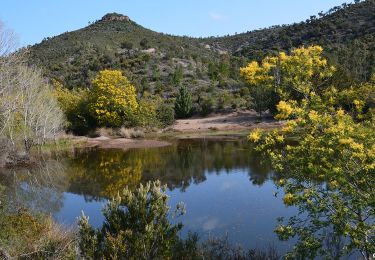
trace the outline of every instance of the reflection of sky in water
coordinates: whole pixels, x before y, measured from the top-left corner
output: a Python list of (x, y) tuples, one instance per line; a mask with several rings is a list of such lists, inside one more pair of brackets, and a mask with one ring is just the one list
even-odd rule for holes
[[(230, 242), (242, 244), (246, 248), (260, 247), (265, 248), (272, 242), (284, 252), (289, 244), (278, 240), (274, 232), (277, 217), (289, 217), (295, 211), (284, 206), (281, 199), (282, 193), (277, 198), (273, 195), (277, 190), (269, 176), (273, 174), (268, 166), (261, 165), (259, 155), (252, 154), (243, 142), (190, 141), (184, 140), (164, 148), (123, 151), (85, 151), (78, 153), (72, 158), (56, 163), (27, 174), (21, 182), (11, 179), (0, 180), (8, 186), (12, 197), (32, 208), (51, 213), (58, 222), (67, 225), (74, 225), (82, 211), (88, 216), (91, 224), (97, 227), (101, 225), (104, 218), (101, 211), (106, 202), (102, 195), (117, 193), (117, 188), (150, 180), (159, 179), (169, 187), (168, 192), (172, 209), (178, 202), (185, 202), (187, 214), (177, 219), (185, 225), (181, 235), (186, 236), (188, 231), (198, 232), (203, 241), (210, 236), (221, 237), (228, 235)], [(22, 184), (30, 181), (30, 185)], [(17, 176), (24, 176), (18, 172)], [(140, 169), (134, 171), (128, 169)]]
[[(274, 196), (273, 193), (277, 191), (272, 181), (267, 181), (261, 186), (253, 185), (249, 180), (248, 169), (237, 169), (229, 173), (225, 170), (218, 172), (206, 172), (207, 180), (198, 184), (191, 184), (183, 193), (180, 189), (175, 189), (167, 192), (170, 197), (170, 205), (174, 206), (181, 201), (186, 204), (187, 214), (177, 219), (185, 225), (182, 234), (185, 237), (188, 231), (197, 232), (203, 240), (210, 236), (224, 236), (227, 234), (230, 240), (234, 243), (238, 243), (246, 247), (264, 247), (273, 242), (279, 248), (284, 251), (289, 244), (279, 242), (273, 231), (276, 225), (276, 218), (282, 216), (290, 216), (295, 210), (286, 208), (283, 204), (281, 199), (282, 195)], [(76, 222), (78, 216), (84, 211), (85, 215), (90, 217), (90, 223), (96, 226), (101, 225), (103, 218), (101, 211), (105, 203), (104, 201), (86, 201), (83, 196), (68, 193), (64, 193), (64, 205), (55, 216), (58, 221), (68, 225)]]
[(272, 181), (267, 181), (261, 186), (257, 186), (250, 184), (247, 170), (236, 170), (230, 174), (223, 173), (219, 175), (207, 173), (207, 181), (197, 185), (193, 184), (183, 194), (176, 190), (168, 192), (171, 197), (171, 206), (183, 200), (186, 204), (187, 214), (180, 219), (184, 224), (184, 236), (188, 230), (198, 232), (203, 239), (209, 236), (223, 236), (227, 234), (232, 242), (241, 244), (245, 247), (267, 246), (270, 243), (280, 244), (280, 248), (285, 248), (286, 244), (282, 245), (278, 240), (273, 231), (276, 225), (276, 218), (282, 216), (289, 216), (295, 211), (287, 208), (283, 205), (280, 194), (277, 198), (272, 194), (277, 191)]
[(102, 216), (101, 210), (104, 206), (106, 202), (100, 201), (87, 201), (83, 196), (70, 193), (64, 193), (64, 204), (58, 213), (55, 214), (55, 219), (61, 223), (68, 225), (71, 225), (77, 222), (77, 218), (84, 212), (85, 215), (89, 217), (90, 224), (96, 226), (100, 226), (104, 219), (103, 214)]

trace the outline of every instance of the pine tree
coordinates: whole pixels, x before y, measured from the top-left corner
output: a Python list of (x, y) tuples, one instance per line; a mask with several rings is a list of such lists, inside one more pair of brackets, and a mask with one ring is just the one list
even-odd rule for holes
[(175, 103), (175, 111), (177, 118), (186, 118), (190, 116), (192, 111), (192, 102), (191, 95), (188, 91), (186, 87), (183, 86), (179, 88)]

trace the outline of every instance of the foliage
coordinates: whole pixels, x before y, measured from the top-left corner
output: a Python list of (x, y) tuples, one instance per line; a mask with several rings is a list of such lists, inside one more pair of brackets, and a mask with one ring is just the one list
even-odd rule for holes
[(90, 131), (98, 127), (118, 127), (122, 126), (131, 127), (135, 126), (144, 127), (150, 127), (159, 125), (156, 108), (162, 103), (159, 97), (151, 95), (146, 92), (142, 99), (137, 99), (135, 89), (122, 74), (120, 71), (115, 71), (105, 70), (100, 72), (93, 82), (93, 86), (92, 90), (80, 89), (69, 90), (62, 87), (60, 83), (54, 81), (55, 89), (55, 95), (68, 120), (67, 129), (72, 131), (77, 134), (86, 134)]
[(175, 121), (175, 114), (173, 106), (163, 103), (157, 109), (157, 115), (156, 115), (159, 122), (161, 123), (162, 127), (166, 127), (172, 125)]
[(179, 88), (178, 91), (175, 102), (175, 107), (174, 107), (177, 118), (185, 118), (190, 116), (192, 112), (192, 99), (191, 95), (187, 89), (187, 88), (183, 86)]
[[(56, 134), (61, 130), (64, 119), (63, 114), (59, 107), (50, 87), (44, 80), (39, 69), (25, 65), (25, 60), (21, 52), (4, 57), (0, 57), (0, 142), (6, 143), (5, 153), (12, 151), (20, 151), (22, 148), (27, 155), (34, 145), (43, 145), (46, 140), (55, 138)], [(2, 47), (2, 41), (8, 41), (7, 37), (0, 40), (0, 53), (3, 52)]]
[[(136, 86), (146, 74), (152, 76), (155, 66), (162, 72), (160, 79), (149, 79), (150, 85), (158, 81), (168, 88), (162, 94), (170, 94), (177, 85), (171, 84), (171, 76), (179, 65), (187, 64), (182, 68), (184, 77), (181, 84), (188, 84), (191, 75), (199, 79), (197, 88), (202, 89), (212, 80), (216, 84), (222, 80), (226, 81), (228, 91), (239, 82), (238, 69), (247, 59), (260, 61), (266, 56), (273, 55), (277, 49), (286, 52), (292, 48), (296, 48), (301, 46), (320, 45), (324, 47), (324, 56), (329, 58), (339, 70), (348, 76), (348, 81), (367, 81), (374, 70), (374, 62), (375, 40), (373, 32), (375, 25), (373, 14), (375, 10), (374, 0), (366, 0), (356, 4), (348, 4), (344, 6), (334, 7), (325, 13), (321, 12), (318, 17), (313, 16), (306, 21), (289, 25), (277, 25), (267, 28), (224, 37), (212, 37), (200, 39), (188, 37), (178, 37), (152, 31), (143, 27), (132, 21), (113, 19), (101, 19), (84, 28), (57, 36), (49, 38), (30, 48), (31, 63), (35, 63), (44, 67), (47, 78), (56, 79), (69, 89), (79, 86), (84, 87), (89, 87), (91, 80), (101, 69), (120, 68), (127, 72), (127, 76)], [(145, 61), (142, 49), (151, 47), (156, 49), (155, 55), (151, 55), (149, 60)], [(111, 18), (111, 13), (106, 16)]]
[(178, 86), (182, 83), (183, 77), (183, 71), (181, 66), (177, 66), (173, 74), (172, 75), (171, 81), (172, 81), (171, 83), (176, 86)]
[(74, 238), (73, 233), (69, 230), (64, 230), (58, 226), (48, 217), (40, 215), (35, 215), (24, 209), (16, 209), (12, 206), (8, 205), (4, 187), (0, 185), (0, 256), (5, 259), (18, 258), (31, 258), (35, 259), (58, 258), (72, 259), (74, 255)]
[[(333, 87), (329, 87), (319, 90), (316, 81), (305, 85), (304, 98), (298, 102), (294, 100), (281, 101), (277, 107), (279, 112), (275, 117), (279, 119), (288, 120), (284, 127), (264, 134), (259, 130), (253, 131), (249, 136), (249, 140), (257, 144), (257, 149), (266, 153), (271, 157), (273, 166), (280, 176), (278, 183), (285, 191), (284, 202), (287, 206), (296, 206), (299, 210), (299, 215), (290, 218), (286, 223), (280, 223), (276, 230), (280, 239), (285, 240), (297, 236), (298, 241), (293, 250), (286, 257), (291, 259), (300, 258), (314, 258), (319, 256), (327, 258), (338, 258), (348, 255), (357, 250), (367, 259), (374, 252), (375, 238), (374, 186), (375, 160), (374, 146), (375, 140), (373, 105), (372, 98), (360, 99), (360, 94), (351, 89), (339, 91)], [(367, 83), (359, 87), (367, 90), (371, 97), (375, 91), (375, 85)], [(344, 99), (348, 107), (346, 112), (341, 107)], [(291, 83), (292, 90), (297, 90)], [(294, 72), (295, 67), (289, 69)]]
[(281, 258), (277, 253), (275, 248), (271, 245), (265, 250), (256, 249), (244, 250), (241, 246), (237, 245), (232, 245), (229, 241), (228, 236), (221, 238), (210, 237), (206, 242), (202, 243), (200, 250), (202, 259), (229, 259), (248, 260), (246, 259), (253, 260), (264, 260), (262, 259), (277, 260)]
[(213, 98), (209, 96), (205, 96), (203, 97), (202, 97), (199, 103), (200, 107), (199, 108), (199, 112), (202, 116), (206, 116), (211, 113), (213, 112), (215, 103)]
[[(251, 60), (261, 60), (268, 55), (274, 54), (275, 50), (282, 51), (288, 51), (292, 48), (303, 46), (317, 45), (321, 45), (325, 48), (324, 56), (329, 58), (350, 80), (359, 81), (368, 81), (372, 73), (374, 73), (374, 64), (375, 38), (372, 32), (375, 27), (375, 23), (372, 15), (375, 11), (375, 4), (373, 0), (366, 0), (353, 4), (351, 3), (340, 6), (333, 7), (326, 12), (320, 12), (318, 17), (312, 16), (305, 21), (288, 25), (276, 25), (269, 28), (242, 33), (237, 35), (220, 37), (207, 39), (206, 43), (219, 46), (223, 49), (229, 50), (233, 55), (247, 57)], [(366, 30), (363, 30), (361, 24), (365, 26)]]
[(95, 119), (88, 110), (89, 104), (89, 96), (90, 92), (86, 89), (69, 90), (65, 88), (58, 82), (54, 80), (54, 94), (59, 103), (60, 107), (64, 113), (67, 121), (66, 130), (71, 131), (76, 134), (82, 135), (87, 133), (95, 127), (96, 123)]
[(134, 122), (134, 115), (136, 114), (139, 107), (135, 87), (131, 85), (127, 78), (123, 76), (121, 71), (115, 70), (104, 70), (99, 72), (99, 73), (93, 81), (93, 88), (90, 93), (90, 105), (89, 109), (92, 115), (97, 121), (97, 126), (118, 127), (127, 122)]
[[(289, 99), (300, 100), (303, 98), (309, 98), (310, 93), (321, 93), (326, 85), (325, 83), (335, 70), (335, 68), (328, 65), (327, 60), (321, 57), (323, 50), (320, 46), (311, 46), (306, 48), (304, 47), (292, 50), (290, 56), (281, 51), (278, 56), (268, 57), (264, 58), (260, 65), (257, 61), (250, 62), (246, 67), (241, 68), (241, 74), (249, 86), (253, 98), (259, 113), (272, 106), (275, 105), (275, 101), (282, 99), (283, 100)], [(277, 95), (279, 98), (272, 98)]]
[[(111, 259), (127, 258), (142, 259), (147, 259), (166, 258), (172, 256), (172, 250), (178, 239), (178, 233), (183, 226), (180, 224), (172, 225), (169, 221), (168, 217), (169, 213), (168, 201), (168, 197), (165, 193), (166, 188), (158, 182), (141, 185), (133, 192), (127, 188), (119, 195), (106, 205), (104, 211), (105, 221), (101, 229), (95, 230), (89, 225), (87, 217), (82, 216), (79, 222), (80, 230), (80, 248), (83, 256), (96, 259), (105, 257)], [(180, 215), (184, 213), (182, 205), (178, 205), (175, 214)]]

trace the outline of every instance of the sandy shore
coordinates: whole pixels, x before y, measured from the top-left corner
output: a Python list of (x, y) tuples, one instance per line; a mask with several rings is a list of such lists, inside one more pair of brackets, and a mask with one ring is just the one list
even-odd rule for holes
[(280, 127), (281, 123), (277, 121), (270, 117), (263, 119), (260, 123), (255, 111), (248, 110), (250, 111), (239, 111), (226, 114), (215, 114), (208, 117), (202, 118), (192, 118), (180, 120), (176, 121), (175, 125), (173, 125), (170, 129), (179, 132), (205, 132), (213, 130), (220, 131), (237, 131), (248, 130), (256, 128), (268, 129)]
[[(256, 128), (269, 129), (280, 127), (281, 123), (271, 118), (273, 117), (264, 118), (260, 122), (255, 111), (238, 111), (225, 114), (214, 114), (204, 118), (192, 118), (180, 120), (177, 120), (175, 124), (167, 129), (167, 132), (171, 131), (178, 139), (178, 137), (195, 138), (211, 133), (231, 132), (234, 136), (238, 133)], [(103, 136), (95, 138), (81, 137), (74, 137), (74, 140), (83, 147), (90, 148), (113, 149), (128, 149), (141, 148), (162, 147), (170, 145), (170, 142), (151, 139), (136, 139), (112, 138)], [(227, 139), (228, 134), (224, 135)], [(220, 136), (216, 136), (215, 138), (220, 138)]]

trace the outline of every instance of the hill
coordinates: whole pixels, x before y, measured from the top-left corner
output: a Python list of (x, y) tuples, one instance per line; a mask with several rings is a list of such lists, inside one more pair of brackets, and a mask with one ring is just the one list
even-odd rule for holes
[(122, 69), (126, 75), (137, 87), (140, 95), (146, 92), (158, 94), (166, 98), (174, 95), (176, 86), (183, 84), (189, 87), (198, 103), (203, 100), (208, 111), (214, 107), (218, 109), (229, 107), (247, 106), (246, 93), (239, 75), (239, 68), (251, 60), (259, 60), (266, 55), (304, 45), (318, 44), (324, 47), (326, 54), (348, 81), (363, 81), (368, 79), (375, 70), (375, 0), (366, 0), (333, 8), (325, 13), (321, 12), (318, 17), (312, 16), (306, 21), (289, 25), (278, 26), (225, 37), (212, 37), (202, 39), (187, 37), (174, 36), (156, 32), (143, 27), (124, 15), (112, 13), (82, 29), (46, 39), (40, 43), (30, 47), (30, 57), (32, 62), (42, 66), (47, 77), (61, 81), (67, 88), (89, 87), (91, 80), (98, 71), (107, 68)]
[(375, 0), (368, 0), (366, 1), (358, 1), (354, 4), (345, 4), (332, 8), (326, 13), (320, 12), (317, 17), (315, 15), (303, 22), (290, 25), (276, 26), (266, 29), (258, 30), (231, 36), (210, 39), (206, 42), (218, 48), (226, 50), (237, 56), (242, 56), (252, 59), (259, 60), (267, 54), (274, 53), (281, 50), (287, 51), (294, 47), (305, 46), (315, 44), (323, 46), (326, 54), (332, 62), (342, 66), (349, 73), (353, 74), (358, 80), (368, 80), (371, 74), (375, 72)]

